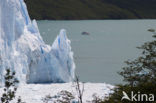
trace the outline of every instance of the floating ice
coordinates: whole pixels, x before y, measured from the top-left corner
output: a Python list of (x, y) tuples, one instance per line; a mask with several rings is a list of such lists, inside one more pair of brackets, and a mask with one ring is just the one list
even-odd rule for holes
[(66, 30), (62, 29), (54, 42), (51, 46), (45, 44), (40, 35), (37, 24), (35, 20), (31, 21), (29, 16), (27, 10), (26, 6), (23, 0), (0, 0), (0, 78), (3, 83), (4, 79), (3, 76), (6, 68), (10, 68), (10, 69), (15, 71), (17, 78), (21, 81), (19, 82), (28, 83), (39, 83), (60, 82), (67, 82), (71, 81), (74, 77), (75, 66), (73, 58), (73, 52), (71, 51), (70, 40), (69, 41), (66, 35)]

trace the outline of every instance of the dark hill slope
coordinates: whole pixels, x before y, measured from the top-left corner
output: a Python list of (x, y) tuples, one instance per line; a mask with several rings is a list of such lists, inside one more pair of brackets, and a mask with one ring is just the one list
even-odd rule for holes
[(74, 20), (93, 19), (127, 19), (146, 18), (156, 18), (156, 0), (25, 0), (26, 4), (27, 3), (29, 14), (30, 14), (32, 19), (34, 18), (37, 19), (42, 19), (61, 20)]

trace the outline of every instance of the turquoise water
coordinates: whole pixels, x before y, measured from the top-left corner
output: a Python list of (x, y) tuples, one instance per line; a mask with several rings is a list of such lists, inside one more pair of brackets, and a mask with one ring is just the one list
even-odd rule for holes
[[(117, 74), (118, 70), (119, 72), (124, 65), (125, 67), (124, 61), (129, 59), (133, 59), (138, 56), (142, 52), (135, 47), (139, 46), (145, 42), (148, 41), (152, 40), (152, 35), (151, 33), (147, 31), (147, 29), (152, 28), (156, 28), (156, 20), (85, 20), (83, 21), (38, 21), (38, 23), (39, 29), (43, 38), (45, 42), (51, 45), (56, 37), (56, 36), (62, 28), (66, 29), (68, 38), (71, 40), (72, 50), (74, 51), (74, 55), (76, 66), (76, 73), (79, 77), (81, 81), (86, 82), (102, 82), (114, 84), (122, 83), (122, 77)], [(82, 35), (80, 34), (85, 31), (91, 34), (89, 35)]]

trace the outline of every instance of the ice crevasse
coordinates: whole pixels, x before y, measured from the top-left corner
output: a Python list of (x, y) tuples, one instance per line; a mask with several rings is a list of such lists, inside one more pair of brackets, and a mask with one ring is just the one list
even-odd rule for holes
[(45, 44), (39, 32), (37, 24), (35, 20), (31, 21), (29, 15), (27, 11), (27, 8), (23, 0), (0, 0), (0, 83), (4, 83), (4, 77), (5, 69), (9, 68), (10, 69), (16, 72), (16, 75), (18, 79), (19, 79), (21, 83), (46, 83), (67, 82), (72, 81), (74, 77), (75, 65), (73, 57), (73, 53), (71, 50), (70, 41), (67, 37), (66, 34), (66, 30), (62, 29), (59, 34), (56, 38), (52, 45), (52, 46)]

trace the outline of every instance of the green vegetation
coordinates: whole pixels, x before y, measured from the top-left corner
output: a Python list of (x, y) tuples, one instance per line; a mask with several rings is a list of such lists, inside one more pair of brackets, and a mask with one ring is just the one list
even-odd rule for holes
[[(120, 72), (118, 73), (125, 79), (123, 80), (127, 82), (127, 84), (123, 85), (118, 85), (114, 92), (108, 99), (108, 100), (100, 102), (98, 103), (152, 103), (156, 103), (156, 99), (156, 96), (154, 99), (155, 101), (151, 102), (149, 102), (149, 100), (148, 99), (144, 97), (144, 98), (142, 101), (142, 102), (125, 100), (121, 101), (121, 99), (123, 95), (123, 91), (124, 91), (128, 94), (127, 95), (131, 96), (132, 90), (134, 93), (141, 94), (145, 94), (149, 95), (152, 94), (156, 95), (156, 87), (155, 89), (156, 83), (156, 40), (152, 40), (154, 41), (143, 43), (145, 44), (140, 47), (137, 47), (137, 48), (142, 50), (142, 55), (136, 59), (132, 61), (126, 61), (127, 66), (123, 68), (124, 69)], [(149, 31), (153, 33), (153, 38), (156, 39), (155, 32), (154, 28)], [(137, 99), (140, 97), (136, 97)], [(148, 100), (148, 102), (147, 101)]]
[[(73, 94), (72, 93), (65, 90), (62, 90), (64, 91), (59, 91), (61, 92), (57, 93), (57, 95), (52, 96), (48, 95), (46, 96), (42, 99), (43, 103), (71, 103), (71, 101), (73, 101), (75, 98)], [(74, 103), (75, 103), (76, 102), (74, 102)], [(73, 103), (73, 102), (72, 102), (72, 103)]]
[(28, 8), (29, 13), (32, 19), (43, 20), (47, 19), (52, 20), (75, 20), (94, 19), (135, 19), (140, 18), (138, 19), (148, 18), (152, 18), (150, 19), (156, 18), (156, 8), (155, 3), (156, 5), (156, 0), (25, 0), (26, 3)]
[[(133, 87), (132, 87), (129, 85), (118, 85), (118, 88), (116, 88), (114, 93), (110, 95), (111, 96), (106, 99), (108, 100), (104, 99), (101, 99), (100, 97), (99, 101), (101, 102), (95, 102), (97, 103), (156, 103), (156, 101), (150, 101), (148, 100), (148, 96), (147, 98), (147, 102), (145, 96), (142, 101), (142, 99), (140, 99), (140, 102), (138, 101), (132, 100), (134, 101), (125, 100), (127, 99), (121, 100), (123, 96), (123, 91), (125, 91), (131, 100), (131, 94), (133, 90), (133, 93), (137, 95), (136, 98), (138, 100), (138, 97), (139, 93), (141, 98), (141, 93), (142, 94), (147, 94), (149, 96), (151, 94), (152, 94), (156, 95), (156, 91), (155, 84), (154, 84), (150, 82), (146, 83), (145, 81), (145, 83), (137, 85)], [(156, 98), (154, 99), (156, 100)]]
[[(1, 103), (9, 103), (13, 101), (15, 98), (16, 100), (15, 96), (16, 98), (17, 86), (19, 82), (15, 77), (15, 72), (11, 72), (10, 69), (6, 69), (6, 75), (4, 76), (5, 80), (4, 94), (3, 92), (2, 97), (0, 97), (1, 101)], [(23, 102), (22, 102), (21, 97), (18, 97), (17, 102), (18, 103), (25, 103)]]

